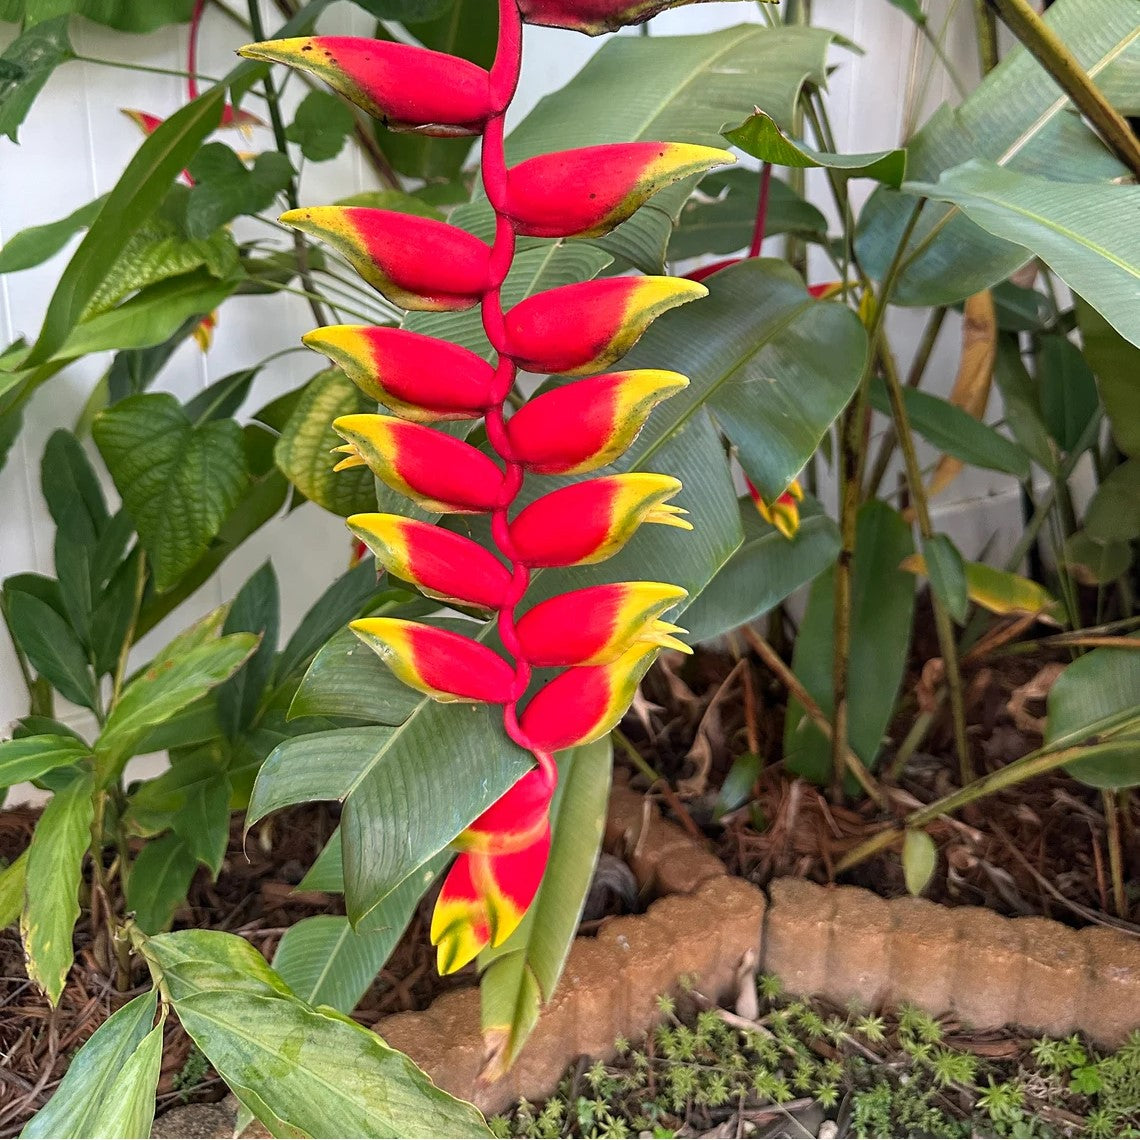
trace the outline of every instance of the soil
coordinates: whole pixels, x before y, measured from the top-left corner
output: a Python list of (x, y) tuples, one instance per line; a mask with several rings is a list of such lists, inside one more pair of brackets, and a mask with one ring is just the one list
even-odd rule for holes
[[(884, 825), (881, 810), (867, 801), (836, 805), (818, 788), (786, 770), (781, 757), (786, 694), (777, 678), (753, 658), (701, 649), (693, 658), (667, 654), (648, 676), (623, 729), (641, 759), (618, 755), (634, 782), (689, 830), (707, 833), (730, 870), (763, 887), (774, 877), (791, 875), (829, 883), (839, 858)], [(1112, 913), (1105, 813), (1100, 793), (1056, 772), (992, 797), (929, 829), (940, 851), (939, 867), (926, 894), (941, 903), (983, 905), (1005, 915), (1040, 914), (1076, 926), (1103, 923), (1140, 934), (1140, 820), (1132, 800), (1126, 801), (1121, 827), (1129, 906), (1121, 916)], [(59, 1007), (54, 1012), (26, 977), (17, 930), (0, 931), (0, 1137), (12, 1137), (51, 1094), (74, 1052), (108, 1015), (140, 990), (117, 994), (99, 957), (85, 914), (76, 931), (77, 960)], [(230, 850), (216, 884), (199, 873), (174, 926), (227, 930), (247, 938), (269, 959), (287, 927), (310, 914), (344, 913), (340, 896), (294, 890), (337, 824), (336, 808), (317, 804), (280, 813), (254, 829), (243, 849), (240, 821), (233, 821)], [(1039, 746), (1047, 685), (1067, 658), (1058, 652), (994, 655), (968, 662), (964, 668), (973, 759), (980, 772), (992, 771)], [(396, 1011), (424, 1009), (445, 990), (475, 984), (474, 966), (444, 979), (437, 976), (427, 934), (433, 898), (429, 896), (354, 1016), (367, 1026)], [(191, 1042), (172, 1020), (168, 1025), (158, 1111), (180, 1102), (220, 1101), (227, 1090), (192, 1054)], [(929, 802), (957, 786), (956, 767), (946, 715), (941, 713), (895, 783), (916, 801)], [(891, 740), (902, 740), (918, 709), (929, 707), (939, 664), (927, 625), (921, 620)], [(737, 756), (752, 751), (764, 760), (749, 804), (717, 820), (714, 811), (720, 786)], [(840, 877), (889, 897), (905, 893), (899, 856), (887, 852)], [(583, 923), (584, 934), (597, 929), (599, 916), (637, 907), (619, 860), (606, 860), (597, 891), (608, 898)], [(28, 845), (38, 812), (17, 806), (0, 812), (0, 860), (9, 861)], [(881, 769), (888, 770), (892, 759), (889, 746)]]

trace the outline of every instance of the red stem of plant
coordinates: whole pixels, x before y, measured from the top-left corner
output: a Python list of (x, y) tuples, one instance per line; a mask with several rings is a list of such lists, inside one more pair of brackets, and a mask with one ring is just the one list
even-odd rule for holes
[(203, 18), (206, 0), (196, 0), (189, 27), (189, 38), (187, 52), (187, 90), (188, 100), (192, 102), (198, 98), (199, 90), (197, 78), (198, 46), (198, 38)]
[(754, 258), (760, 255), (763, 242), (765, 238), (772, 176), (772, 167), (771, 163), (764, 162), (761, 167), (760, 189), (758, 205), (753, 237), (748, 256)]
[(500, 504), (492, 515), (492, 536), (512, 571), (511, 587), (498, 614), (498, 630), (505, 650), (514, 659), (515, 675), (510, 701), (504, 708), (504, 727), (513, 741), (534, 755), (552, 793), (558, 778), (553, 755), (534, 746), (518, 724), (518, 703), (525, 694), (531, 678), (531, 665), (523, 658), (516, 630), (515, 610), (530, 584), (530, 570), (520, 562), (509, 532), (509, 510), (523, 484), (523, 467), (515, 460), (506, 427), (505, 407), (517, 376), (518, 367), (508, 351), (501, 291), (514, 257), (516, 243), (513, 225), (507, 215), (507, 169), (505, 151), (505, 114), (517, 88), (521, 66), (522, 23), (516, 0), (499, 0), (499, 41), (489, 80), (497, 113), (486, 123), (482, 148), (482, 179), (487, 198), (496, 214), (496, 227), (490, 262), (490, 286), (482, 301), (482, 318), (485, 332), (498, 357), (495, 380), (495, 406), (485, 415), (488, 439), (506, 467)]

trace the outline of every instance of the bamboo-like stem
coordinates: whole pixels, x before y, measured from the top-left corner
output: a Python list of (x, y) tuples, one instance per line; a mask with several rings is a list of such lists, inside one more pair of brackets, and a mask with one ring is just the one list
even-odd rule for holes
[[(803, 707), (826, 739), (833, 742), (833, 728), (824, 712), (793, 672), (765, 639), (750, 626), (741, 626), (741, 632), (762, 661), (777, 677), (789, 692)], [(888, 803), (886, 793), (857, 755), (847, 746), (843, 755), (845, 767), (875, 801), (885, 808)]]
[[(923, 378), (938, 337), (944, 324), (948, 309), (944, 305), (933, 310), (927, 322), (906, 379), (906, 387), (911, 388), (919, 387)], [(866, 487), (867, 496), (877, 495), (897, 443), (897, 435), (893, 422), (884, 433)]]
[[(294, 252), (300, 278), (309, 296), (308, 301), (313, 318), (321, 326), (329, 324), (329, 316), (312, 280), (307, 243), (300, 230), (294, 230), (293, 235)], [(281, 154), (288, 159), (288, 150), (285, 127), (281, 112), (279, 96), (271, 71), (267, 70), (263, 86), (276, 147)], [(248, 8), (252, 33), (258, 42), (265, 39), (258, 0), (248, 0)], [(286, 197), (291, 210), (296, 210), (299, 206), (297, 179), (291, 176), (286, 186)]]
[(922, 827), (975, 801), (1078, 760), (1120, 751), (1118, 742), (1088, 746), (1078, 745), (1054, 751), (1032, 753), (914, 812), (856, 847), (839, 861), (835, 869), (837, 874), (847, 870), (875, 854), (891, 846), (907, 829)]
[(973, 6), (980, 67), (983, 78), (996, 67), (999, 61), (996, 17), (993, 10), (990, 6), (988, 0), (973, 0)]
[(853, 402), (844, 413), (840, 428), (840, 523), (841, 543), (834, 574), (834, 637), (832, 678), (834, 701), (831, 742), (833, 795), (840, 796), (848, 749), (848, 680), (851, 632), (851, 613), (857, 515), (861, 499), (862, 468), (866, 452), (864, 433), (871, 379), (874, 373), (889, 300), (904, 263), (907, 246), (921, 215), (924, 203), (922, 199), (912, 210), (883, 280), (868, 332), (868, 355)]
[(1006, 25), (1028, 51), (1052, 77), (1094, 127), (1102, 139), (1136, 178), (1140, 179), (1140, 143), (1124, 118), (1111, 104), (1060, 36), (1040, 17), (1027, 0), (990, 0)]
[[(933, 588), (930, 593), (939, 645), (943, 660), (946, 682), (949, 693), (954, 736), (962, 783), (969, 783), (975, 776), (967, 736), (963, 687), (952, 620), (941, 598)], [(884, 374), (894, 422), (905, 465), (910, 496), (922, 537), (928, 541), (934, 534), (921, 470), (905, 404), (902, 386), (893, 368), (885, 368)]]
[(1114, 909), (1116, 916), (1120, 918), (1127, 918), (1127, 906), (1123, 867), (1123, 857), (1119, 811), (1118, 793), (1114, 790), (1105, 789), (1101, 792), (1106, 824), (1107, 840)]

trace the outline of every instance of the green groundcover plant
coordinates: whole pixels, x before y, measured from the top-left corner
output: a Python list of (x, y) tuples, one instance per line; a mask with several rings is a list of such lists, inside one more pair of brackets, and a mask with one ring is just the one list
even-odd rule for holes
[[(114, 354), (77, 424), (48, 440), (40, 483), (55, 526), (55, 576), (19, 573), (3, 582), (0, 604), (28, 688), (29, 710), (0, 749), (0, 787), (32, 780), (51, 794), (28, 851), (0, 873), (0, 923), (19, 922), (31, 977), (55, 1003), (66, 985), (81, 908), (121, 990), (146, 969), (154, 988), (123, 1006), (88, 1042), (25, 1135), (148, 1135), (165, 1018), (175, 1015), (246, 1108), (277, 1135), (485, 1135), (480, 1117), (347, 1016), (382, 966), (422, 897), (446, 871), (432, 929), (442, 971), (479, 962), (488, 1078), (509, 1069), (558, 982), (597, 855), (609, 786), (610, 736), (654, 657), (746, 626), (809, 587), (790, 667), (754, 629), (748, 639), (790, 691), (784, 763), (839, 797), (871, 796), (885, 823), (843, 866), (900, 843), (909, 886), (920, 892), (937, 864), (926, 824), (992, 792), (1060, 766), (1104, 794), (1116, 910), (1125, 911), (1119, 820), (1140, 777), (1140, 657), (1134, 652), (1140, 378), (1140, 149), (1124, 115), (1140, 113), (1140, 29), (1133, 0), (1057, 0), (1043, 19), (1023, 0), (995, 0), (994, 9), (1019, 43), (998, 61), (995, 12), (977, 12), (982, 81), (887, 152), (839, 153), (826, 104), (828, 63), (857, 49), (811, 21), (807, 4), (761, 5), (762, 21), (696, 36), (612, 36), (576, 77), (506, 133), (527, 23), (593, 35), (647, 20), (669, 4), (594, 0), (356, 0), (378, 21), (373, 39), (318, 34), (328, 0), (279, 0), (281, 27), (205, 2), (0, 0), (0, 19), (20, 24), (0, 63), (0, 130), (13, 138), (50, 73), (77, 57), (68, 30), (82, 16), (130, 33), (190, 21), (187, 104), (167, 119), (130, 109), (146, 138), (110, 193), (68, 216), (14, 235), (0, 251), (0, 274), (39, 266), (81, 234), (34, 340), (0, 352), (0, 460), (18, 436), (25, 407), (76, 359)], [(342, 803), (341, 825), (303, 885), (344, 893), (347, 915), (307, 918), (285, 933), (272, 966), (236, 935), (169, 928), (196, 872), (219, 873), (233, 810), (249, 823), (313, 799)], [(267, 563), (223, 606), (134, 669), (131, 648), (272, 520), (307, 499), (347, 519), (362, 561), (328, 588), (282, 645), (277, 579)], [(171, 355), (191, 337), (205, 343), (234, 296), (301, 294), (318, 326), (304, 342), (330, 360), (299, 388), (250, 413), (242, 409), (260, 365), (221, 379), (185, 404), (157, 389)], [(1073, 657), (1050, 693), (1043, 747), (980, 778), (967, 739), (960, 656), (1017, 638), (1040, 619), (1060, 624)], [(1024, 537), (1007, 567), (970, 562), (932, 524), (929, 500), (967, 465), (1015, 476), (1029, 505)], [(900, 818), (892, 790), (942, 707), (954, 729), (958, 788)], [(933, 703), (891, 741), (919, 590), (929, 582), (942, 668)], [(327, 206), (305, 201), (301, 170), (357, 146), (379, 188)], [(963, 363), (949, 399), (922, 390), (927, 362), (949, 310), (965, 312)], [(205, 18), (229, 20), (243, 57), (220, 82), (199, 86), (195, 42)], [(928, 310), (926, 331), (905, 375), (885, 329), (891, 305)], [(821, 170), (841, 221), (836, 232), (802, 194), (805, 170)], [(59, 719), (58, 697), (89, 710), (99, 731), (87, 740)], [(126, 763), (154, 751), (170, 756), (160, 776), (128, 782)], [(308, 91), (288, 113), (274, 63), (287, 63)], [(943, 36), (917, 3), (897, 1), (939, 56)], [(1097, 490), (1079, 513), (1069, 484), (1090, 456)], [(243, 155), (212, 135), (233, 128), (274, 143)], [(908, 507), (882, 488), (894, 455), (901, 455)], [(83, 441), (89, 435), (121, 501), (109, 504)], [(1047, 552), (1039, 582), (1018, 575), (1026, 554)], [(820, 283), (805, 280), (808, 251), (833, 267)], [(848, 191), (853, 178), (875, 183), (858, 212)], [(838, 491), (834, 520), (816, 498), (827, 479)], [(759, 257), (764, 238), (781, 235), (786, 257)], [(996, 427), (982, 421), (993, 388), (1004, 412)], [(258, 238), (238, 239), (234, 221), (259, 218)], [(916, 440), (942, 456), (924, 471)]]

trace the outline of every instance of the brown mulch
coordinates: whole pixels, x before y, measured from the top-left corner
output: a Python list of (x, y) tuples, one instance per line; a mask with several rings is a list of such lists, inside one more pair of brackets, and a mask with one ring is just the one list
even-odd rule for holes
[[(875, 857), (837, 877), (834, 868), (842, 857), (883, 827), (888, 818), (864, 796), (836, 805), (822, 789), (786, 770), (782, 760), (787, 693), (779, 680), (740, 643), (735, 652), (700, 649), (691, 659), (669, 654), (645, 679), (640, 700), (623, 725), (640, 754), (677, 793), (660, 797), (662, 810), (685, 813), (713, 839), (716, 851), (733, 871), (762, 886), (780, 875), (852, 883), (891, 897), (906, 893), (898, 851)], [(1058, 770), (981, 800), (928, 828), (940, 851), (939, 867), (925, 895), (947, 905), (982, 905), (1006, 915), (1042, 915), (1076, 926), (1102, 923), (1140, 932), (1140, 805), (1130, 796), (1121, 822), (1129, 908), (1123, 916), (1112, 913), (1106, 821), (1101, 793)], [(964, 670), (969, 741), (979, 776), (996, 770), (1041, 746), (1047, 688), (1069, 658), (1060, 650), (990, 655), (966, 663)], [(960, 786), (948, 715), (944, 708), (893, 786), (902, 792), (893, 819)], [(936, 641), (921, 612), (895, 724), (890, 725), (879, 774), (889, 771), (895, 744), (902, 740), (939, 679)], [(755, 751), (764, 761), (751, 803), (716, 822), (714, 812), (718, 791), (736, 756)], [(634, 776), (635, 785), (657, 792), (642, 771)]]

